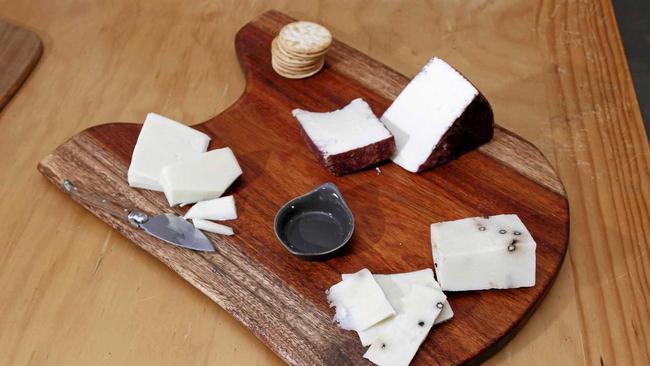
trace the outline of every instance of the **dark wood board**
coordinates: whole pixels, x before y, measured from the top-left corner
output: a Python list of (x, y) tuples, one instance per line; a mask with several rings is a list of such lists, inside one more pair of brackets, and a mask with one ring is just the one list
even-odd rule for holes
[(16, 92), (33, 69), (42, 54), (43, 47), (40, 38), (32, 32), (4, 21), (0, 19), (0, 110), (4, 107)]
[[(381, 165), (381, 175), (372, 169), (340, 177), (330, 175), (309, 151), (290, 112), (297, 107), (318, 111), (337, 109), (356, 97), (363, 97), (380, 116), (409, 79), (336, 40), (328, 54), (325, 68), (315, 76), (304, 80), (286, 80), (273, 72), (270, 62), (270, 42), (281, 26), (293, 19), (271, 10), (242, 28), (236, 36), (236, 50), (247, 80), (244, 94), (229, 108), (207, 122), (194, 126), (213, 137), (210, 148), (229, 146), (234, 150), (245, 174), (228, 190), (236, 197), (239, 219), (231, 223), (237, 234), (231, 237), (210, 235), (217, 248), (216, 253), (205, 254), (169, 246), (94, 208), (85, 208), (171, 268), (238, 319), (289, 364), (328, 365), (367, 364), (355, 332), (342, 331), (331, 322), (333, 310), (328, 308), (324, 292), (341, 278), (339, 274), (353, 272), (365, 267), (376, 273), (393, 273), (433, 267), (428, 230), (430, 223), (472, 216), (517, 213), (538, 242), (536, 287), (523, 289), (453, 293), (447, 294), (456, 315), (452, 320), (434, 328), (414, 359), (414, 365), (476, 363), (488, 357), (512, 337), (533, 312), (553, 282), (567, 250), (569, 223), (568, 206), (562, 185), (544, 157), (534, 146), (507, 130), (497, 127), (493, 141), (457, 160), (421, 174), (410, 173), (391, 163)], [(167, 211), (182, 213), (187, 209), (170, 209), (162, 193), (129, 188), (125, 178), (140, 124), (113, 123), (92, 127), (73, 137), (41, 161), (38, 168), (57, 187), (67, 177), (80, 185), (152, 213)], [(289, 254), (273, 236), (273, 217), (283, 203), (327, 181), (336, 183), (355, 215), (356, 231), (350, 244), (337, 256), (326, 261), (304, 261)]]

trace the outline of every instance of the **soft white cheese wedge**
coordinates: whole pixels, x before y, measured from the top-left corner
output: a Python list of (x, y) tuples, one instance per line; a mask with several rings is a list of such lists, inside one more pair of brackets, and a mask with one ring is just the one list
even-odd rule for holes
[(292, 113), (300, 123), (309, 147), (323, 165), (335, 175), (340, 175), (361, 169), (387, 159), (395, 151), (395, 145), (391, 134), (377, 118), (367, 103), (362, 98), (357, 98), (341, 109), (323, 113), (294, 109)]
[[(456, 70), (440, 58), (432, 58), (402, 91), (380, 119), (395, 137), (397, 151), (391, 158), (394, 162), (410, 172), (418, 172), (449, 160), (488, 141), (492, 136), (493, 118), (490, 106), (476, 88)], [(456, 128), (447, 134), (456, 122)]]
[(161, 169), (165, 166), (206, 151), (210, 140), (209, 136), (185, 125), (154, 113), (148, 113), (139, 135), (132, 156), (131, 163), (128, 170), (128, 181), (130, 186), (158, 191), (164, 190), (159, 182)]
[(232, 220), (237, 219), (237, 214), (234, 197), (231, 195), (220, 198), (198, 202), (190, 208), (183, 218), (188, 219), (222, 220)]
[[(382, 289), (389, 302), (399, 316), (402, 311), (402, 301), (411, 291), (413, 285), (425, 286), (436, 290), (441, 291), (439, 284), (435, 281), (433, 271), (429, 268), (405, 273), (392, 274), (388, 275), (382, 274), (377, 274), (373, 275), (376, 281)], [(375, 339), (385, 331), (397, 317), (390, 317), (365, 330), (358, 332), (362, 345), (367, 346), (371, 344)], [(447, 300), (435, 306), (443, 308), (439, 315), (435, 320), (434, 325), (439, 324), (452, 318), (454, 314)], [(350, 274), (343, 274), (341, 278), (346, 279)]]
[(227, 148), (221, 148), (197, 155), (166, 166), (162, 169), (160, 181), (167, 199), (171, 206), (183, 203), (192, 203), (221, 197), (225, 190), (243, 173), (231, 149)]
[(362, 331), (383, 320), (395, 314), (395, 312), (379, 286), (368, 269), (363, 269), (358, 272), (348, 276), (347, 278), (331, 287), (326, 294), (331, 307), (336, 307), (336, 311), (335, 320), (341, 328), (348, 330)]
[(373, 342), (363, 357), (380, 366), (408, 366), (433, 325), (441, 310), (437, 305), (444, 302), (447, 298), (441, 291), (425, 286), (414, 284), (407, 295), (402, 298), (401, 310), (390, 323)]
[(335, 111), (323, 113), (294, 109), (292, 113), (299, 121), (304, 130), (324, 156), (334, 155), (352, 150), (375, 143), (381, 140), (392, 137), (390, 133), (374, 114), (367, 103), (362, 98), (357, 98), (341, 109)]
[(498, 216), (476, 217), (453, 221), (431, 224), (431, 235), (433, 256), (437, 278), (444, 291), (458, 291), (492, 289), (503, 289), (535, 286), (536, 258), (535, 256), (536, 243), (517, 215), (496, 215)]
[(234, 232), (232, 228), (228, 226), (201, 219), (193, 219), (192, 222), (195, 228), (206, 231), (222, 235), (228, 235), (226, 236), (234, 235)]

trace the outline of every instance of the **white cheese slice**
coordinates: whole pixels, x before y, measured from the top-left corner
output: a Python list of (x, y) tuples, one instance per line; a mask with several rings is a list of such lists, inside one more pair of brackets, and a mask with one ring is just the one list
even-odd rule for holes
[(225, 235), (234, 235), (234, 231), (231, 227), (224, 225), (201, 219), (193, 219), (192, 222), (194, 226), (198, 229), (218, 234)]
[(445, 301), (446, 297), (441, 291), (425, 286), (414, 284), (407, 296), (402, 298), (401, 311), (373, 342), (363, 357), (380, 366), (407, 366), (411, 361), (433, 325), (441, 310), (436, 305)]
[(206, 151), (210, 140), (209, 136), (190, 127), (154, 113), (148, 113), (139, 135), (132, 156), (131, 163), (128, 170), (128, 180), (129, 186), (159, 191), (164, 190), (159, 182), (160, 172), (163, 167), (183, 159)]
[(335, 320), (342, 329), (360, 331), (366, 329), (379, 322), (395, 314), (395, 312), (379, 286), (368, 269), (363, 269), (358, 272), (348, 276), (346, 279), (336, 284), (329, 289), (327, 293), (327, 297), (331, 307), (336, 307), (336, 311)]
[[(388, 275), (382, 274), (375, 274), (374, 277), (397, 314), (402, 313), (402, 299), (410, 293), (413, 285), (425, 286), (436, 290), (441, 291), (439, 284), (435, 281), (433, 271), (429, 268), (405, 273), (392, 274)], [(365, 330), (358, 332), (359, 337), (362, 345), (367, 346), (371, 344), (377, 337), (385, 331), (396, 318), (397, 317), (391, 317)], [(435, 305), (442, 308), (439, 316), (435, 319), (434, 324), (439, 324), (452, 318), (454, 314), (447, 300)], [(341, 278), (346, 279), (349, 275), (344, 273)]]
[(161, 172), (161, 182), (166, 198), (171, 206), (183, 203), (192, 203), (221, 197), (225, 190), (243, 173), (231, 149), (226, 147), (200, 154), (164, 167)]
[(478, 90), (458, 72), (444, 61), (438, 58), (432, 58), (401, 92), (390, 107), (384, 113), (381, 120), (395, 137), (397, 152), (391, 159), (406, 170), (416, 173), (429, 157), (445, 133), (478, 94)]
[(324, 113), (312, 112), (299, 109), (294, 109), (292, 113), (297, 118), (305, 132), (324, 157), (338, 154), (370, 145), (391, 137), (390, 133), (374, 114), (368, 104), (362, 98), (357, 98), (341, 109)]
[[(398, 302), (401, 298), (409, 293), (412, 286), (416, 284), (433, 288), (438, 290), (442, 290), (436, 279), (435, 281), (433, 270), (429, 268), (411, 272), (394, 274), (380, 274), (374, 275), (376, 280), (392, 304)], [(454, 314), (452, 309), (447, 300), (444, 301), (441, 313), (436, 319), (434, 324), (439, 324), (452, 318)], [(399, 305), (394, 309), (398, 311)]]
[(535, 256), (536, 243), (517, 215), (499, 215), (493, 216), (468, 218), (460, 220), (431, 224), (431, 235), (433, 256), (437, 278), (444, 291), (458, 291), (492, 289), (502, 289), (535, 286), (536, 258)]
[(227, 196), (210, 200), (198, 202), (190, 208), (183, 218), (187, 219), (223, 220), (230, 220), (237, 219), (237, 213), (234, 198), (232, 195)]

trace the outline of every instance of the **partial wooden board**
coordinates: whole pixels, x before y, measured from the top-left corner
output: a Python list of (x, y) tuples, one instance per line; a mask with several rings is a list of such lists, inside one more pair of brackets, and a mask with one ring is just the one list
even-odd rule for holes
[[(190, 124), (202, 122), (234, 103), (245, 86), (232, 41), (238, 28), (267, 9), (277, 8), (297, 18), (318, 21), (330, 27), (338, 38), (408, 76), (414, 75), (430, 55), (441, 56), (463, 71), (490, 99), (499, 123), (537, 145), (558, 170), (571, 205), (571, 246), (555, 284), (524, 328), (486, 365), (601, 364), (650, 364), (649, 243), (650, 152), (609, 0), (578, 2), (566, 0), (435, 2), (349, 0), (345, 2), (258, 0), (192, 2), (127, 0), (99, 1), (0, 0), (0, 14), (10, 21), (39, 31), (47, 51), (19, 93), (0, 113), (0, 233), (0, 341), (0, 364), (147, 364), (282, 365), (281, 361), (244, 326), (164, 265), (56, 189), (33, 168), (48, 152), (82, 129), (108, 121), (141, 121), (151, 110)], [(157, 14), (142, 22), (141, 14)]]
[(20, 27), (11, 24), (0, 19), (0, 110), (4, 107), (19, 88), (35, 66), (42, 53), (43, 47), (40, 38), (32, 32)]
[[(338, 41), (334, 43), (325, 69), (313, 78), (300, 81), (281, 79), (270, 67), (270, 41), (281, 25), (291, 20), (278, 12), (269, 12), (241, 29), (236, 38), (237, 52), (247, 78), (245, 94), (229, 109), (197, 128), (215, 137), (211, 147), (230, 146), (236, 152), (245, 173), (231, 190), (237, 197), (240, 217), (233, 225), (239, 234), (231, 238), (212, 236), (218, 248), (217, 254), (200, 254), (165, 245), (100, 211), (92, 212), (173, 269), (242, 322), (279, 355), (292, 364), (336, 364), (361, 363), (363, 350), (353, 334), (341, 331), (332, 324), (323, 291), (339, 280), (339, 274), (367, 267), (378, 273), (400, 272), (432, 266), (427, 227), (432, 222), (484, 214), (518, 213), (538, 241), (537, 287), (526, 289), (451, 294), (450, 298), (457, 317), (434, 330), (415, 359), (416, 363), (458, 363), (482, 360), (503, 345), (525, 322), (552, 284), (566, 251), (568, 235), (568, 206), (560, 183), (539, 151), (512, 133), (499, 129), (494, 141), (480, 151), (472, 152), (451, 163), (420, 175), (409, 174), (393, 164), (384, 165), (380, 176), (371, 170), (335, 179), (322, 169), (304, 146), (289, 110), (295, 107), (330, 111), (361, 95), (379, 115), (390, 103), (390, 98), (409, 80)], [(59, 186), (63, 178), (73, 178), (79, 186), (88, 187), (153, 213), (168, 209), (162, 194), (127, 188), (125, 174), (139, 129), (137, 125), (111, 124), (94, 127), (76, 136), (41, 162), (38, 169)], [(335, 181), (355, 213), (358, 228), (350, 246), (340, 256), (325, 262), (306, 262), (290, 256), (274, 239), (271, 224), (274, 213), (285, 201), (327, 180)], [(354, 60), (357, 64), (347, 65), (339, 70), (342, 61)]]

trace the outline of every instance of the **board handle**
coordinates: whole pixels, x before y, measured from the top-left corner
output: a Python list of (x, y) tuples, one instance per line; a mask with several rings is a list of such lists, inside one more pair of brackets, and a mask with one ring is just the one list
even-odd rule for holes
[(138, 226), (148, 220), (148, 215), (138, 211), (133, 211), (104, 198), (99, 195), (94, 193), (81, 191), (70, 180), (64, 179), (63, 186), (64, 190), (73, 198), (81, 202), (104, 211), (115, 217), (128, 221), (136, 226)]

